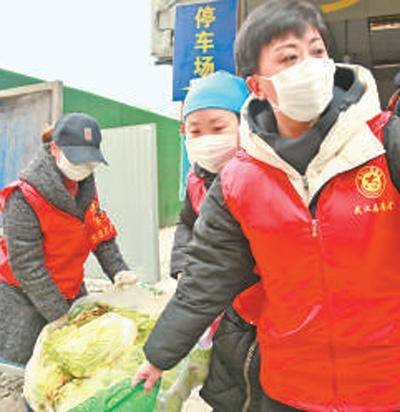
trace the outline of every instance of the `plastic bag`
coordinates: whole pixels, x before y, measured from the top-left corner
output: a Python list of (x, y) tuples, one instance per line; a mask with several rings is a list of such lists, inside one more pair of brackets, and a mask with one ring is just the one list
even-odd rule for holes
[(86, 311), (92, 306), (104, 305), (105, 307), (122, 308), (127, 308), (135, 310), (140, 313), (154, 317), (158, 317), (170, 299), (170, 295), (150, 285), (139, 283), (135, 285), (121, 289), (115, 289), (96, 295), (95, 294), (86, 296), (79, 299), (74, 303), (69, 313), (75, 316), (83, 309)]
[[(150, 287), (139, 285), (127, 289), (107, 292), (100, 295), (90, 295), (76, 301), (66, 316), (44, 328), (36, 344), (34, 353), (26, 368), (24, 395), (35, 412), (86, 412), (109, 411), (105, 407), (107, 400), (122, 397), (126, 400), (117, 404), (126, 409), (111, 409), (119, 412), (132, 411), (149, 412), (154, 410), (160, 412), (179, 412), (184, 402), (190, 395), (192, 389), (203, 384), (208, 374), (211, 355), (210, 343), (213, 333), (210, 328), (189, 355), (174, 368), (164, 373), (161, 382), (152, 393), (153, 404), (141, 389), (141, 385), (134, 389), (126, 384), (134, 375), (139, 367), (145, 360), (142, 347), (154, 326), (156, 317), (162, 310), (168, 301), (170, 296)], [(128, 325), (129, 336), (136, 335), (133, 345), (127, 344), (121, 349), (113, 338), (117, 335), (121, 340), (123, 325)], [(101, 339), (84, 336), (84, 331), (93, 331), (94, 336), (102, 331), (105, 319), (114, 324), (111, 335), (105, 333)], [(133, 398), (147, 405), (145, 409), (133, 409), (129, 400)], [(70, 352), (70, 346), (79, 348), (79, 353)]]
[(131, 387), (131, 379), (127, 379), (108, 389), (101, 391), (94, 397), (88, 399), (80, 405), (70, 410), (69, 412), (94, 412), (98, 411), (105, 412), (132, 412), (136, 411), (141, 412), (153, 412), (155, 405), (160, 384), (156, 385), (152, 392), (148, 394), (144, 391), (143, 384), (139, 384), (134, 388)]
[(193, 389), (199, 386), (203, 385), (208, 375), (211, 361), (212, 345), (213, 338), (218, 328), (223, 315), (220, 315), (203, 334), (196, 345), (185, 359), (184, 359), (173, 369), (164, 373), (160, 392), (158, 396), (156, 407), (156, 412), (177, 412), (181, 411), (183, 404), (189, 397)]
[[(26, 368), (24, 392), (25, 397), (34, 411), (49, 412), (104, 411), (105, 403), (109, 404), (109, 399), (126, 399), (118, 403), (119, 407), (110, 410), (122, 411), (128, 410), (153, 411), (157, 390), (149, 397), (139, 388), (131, 388), (130, 383), (133, 376), (145, 359), (142, 349), (143, 344), (155, 324), (155, 318), (146, 312), (154, 312), (154, 308), (159, 306), (160, 296), (141, 288), (135, 287), (128, 290), (110, 292), (102, 295), (85, 297), (74, 304), (68, 315), (44, 328), (35, 346), (34, 352)], [(132, 403), (140, 401), (147, 404), (150, 409), (132, 409)], [(100, 409), (93, 409), (94, 405), (102, 405)], [(124, 405), (130, 405), (126, 410)]]
[(158, 395), (155, 411), (160, 412), (177, 412), (181, 411), (183, 404), (189, 397), (193, 389), (203, 384), (208, 375), (211, 358), (211, 348), (206, 349), (197, 344), (187, 357), (180, 362), (176, 367), (164, 373), (162, 378), (160, 391)]

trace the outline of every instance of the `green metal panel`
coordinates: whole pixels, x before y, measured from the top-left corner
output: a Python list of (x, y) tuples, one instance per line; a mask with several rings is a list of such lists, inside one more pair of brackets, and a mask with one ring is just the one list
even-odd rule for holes
[[(161, 228), (175, 223), (181, 204), (179, 200), (179, 166), (180, 156), (179, 121), (131, 106), (87, 92), (71, 88), (64, 87), (64, 109), (65, 113), (78, 111), (87, 113), (98, 119), (102, 128), (107, 128), (154, 123), (157, 129), (158, 184), (158, 198), (159, 220)], [(0, 69), (0, 89), (22, 86), (42, 82), (41, 80)]]

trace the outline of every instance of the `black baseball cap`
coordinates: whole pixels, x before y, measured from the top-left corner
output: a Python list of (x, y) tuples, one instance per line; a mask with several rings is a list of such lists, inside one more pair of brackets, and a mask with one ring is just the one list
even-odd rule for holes
[(63, 152), (68, 161), (74, 164), (78, 164), (100, 162), (108, 165), (100, 149), (100, 145), (102, 138), (100, 128), (96, 120), (90, 116), (82, 113), (71, 113), (63, 116), (56, 124), (53, 136), (53, 141)]

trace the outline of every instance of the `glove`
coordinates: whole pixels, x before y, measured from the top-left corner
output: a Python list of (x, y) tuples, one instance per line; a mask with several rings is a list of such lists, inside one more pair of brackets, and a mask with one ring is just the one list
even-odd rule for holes
[(133, 271), (120, 271), (115, 275), (114, 280), (114, 284), (115, 288), (120, 289), (122, 289), (126, 287), (130, 287), (136, 284), (137, 282), (137, 278)]

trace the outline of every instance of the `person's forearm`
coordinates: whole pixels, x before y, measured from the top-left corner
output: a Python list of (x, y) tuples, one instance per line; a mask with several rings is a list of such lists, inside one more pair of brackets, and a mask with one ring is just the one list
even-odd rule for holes
[(41, 315), (49, 322), (51, 322), (61, 317), (67, 313), (70, 307), (70, 303), (60, 292), (58, 288), (50, 276), (46, 268), (42, 267), (37, 269), (35, 272), (31, 272), (26, 276), (21, 275), (18, 271), (14, 271), (15, 276), (22, 286), (23, 291), (28, 297)]
[(224, 204), (219, 186), (212, 188), (204, 203), (201, 216), (195, 226), (192, 242), (187, 247), (187, 263), (175, 294), (160, 317), (144, 348), (148, 360), (159, 369), (166, 370), (176, 365), (190, 350), (204, 331), (224, 309), (228, 306), (235, 296), (254, 282), (253, 270), (254, 263), (248, 243), (243, 234), (240, 226), (230, 213)]
[(128, 266), (123, 258), (115, 238), (108, 241), (102, 243), (95, 249), (94, 253), (102, 269), (107, 276), (113, 281), (116, 274), (122, 271), (130, 270)]
[(170, 274), (173, 278), (177, 279), (179, 275), (183, 272), (186, 262), (186, 250), (187, 246), (192, 239), (193, 233), (193, 227), (197, 219), (197, 215), (193, 209), (188, 192), (187, 191), (185, 198), (182, 209), (181, 209), (177, 223), (171, 255)]
[(171, 277), (177, 279), (177, 276), (183, 272), (186, 262), (186, 249), (192, 238), (192, 228), (189, 228), (186, 224), (181, 221), (178, 221), (174, 239), (174, 242), (171, 254), (170, 273)]

